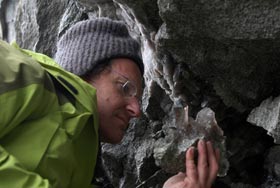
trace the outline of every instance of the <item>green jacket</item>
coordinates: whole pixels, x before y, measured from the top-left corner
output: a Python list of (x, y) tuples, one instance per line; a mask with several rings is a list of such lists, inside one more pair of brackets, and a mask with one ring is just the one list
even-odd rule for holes
[(98, 148), (98, 120), (96, 102), (96, 90), (77, 76), (63, 70), (50, 58), (44, 55), (21, 49), (16, 46), (12, 46), (0, 40), (0, 187), (7, 188), (89, 188), (94, 172)]

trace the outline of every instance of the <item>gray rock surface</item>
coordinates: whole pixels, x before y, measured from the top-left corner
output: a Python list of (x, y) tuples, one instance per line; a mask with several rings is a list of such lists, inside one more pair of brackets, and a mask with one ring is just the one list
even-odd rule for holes
[(276, 144), (280, 144), (280, 96), (274, 99), (271, 97), (263, 101), (260, 105), (260, 106), (252, 110), (247, 119), (247, 121), (251, 123), (261, 127), (267, 130), (267, 134), (273, 137)]
[[(273, 167), (278, 152), (274, 152), (275, 144), (279, 144), (279, 116), (280, 76), (280, 37), (279, 33), (280, 21), (280, 1), (248, 0), (233, 1), (178, 0), (143, 0), (139, 1), (131, 0), (55, 0), (51, 1), (39, 0), (0, 0), (0, 38), (9, 41), (15, 39), (20, 46), (53, 56), (56, 51), (56, 42), (70, 26), (80, 20), (103, 16), (124, 21), (130, 29), (131, 35), (141, 42), (143, 57), (145, 65), (145, 88), (143, 98), (143, 117), (137, 121), (133, 121), (122, 143), (118, 145), (102, 144), (103, 152), (102, 158), (105, 174), (115, 187), (124, 188), (162, 187), (163, 182), (176, 171), (182, 168), (176, 164), (176, 168), (168, 164), (169, 158), (159, 158), (158, 151), (163, 151), (165, 155), (172, 147), (177, 152), (176, 158), (182, 155), (184, 149), (196, 144), (197, 139), (207, 137), (209, 132), (207, 127), (198, 130), (194, 129), (190, 133), (191, 138), (181, 134), (177, 126), (181, 120), (176, 115), (175, 111), (189, 105), (189, 118), (195, 118), (202, 109), (209, 108), (214, 112), (216, 121), (223, 133), (209, 136), (223, 151), (222, 164), (226, 164), (221, 174), (226, 176), (217, 178), (214, 187), (218, 188), (233, 187), (279, 187), (279, 170), (277, 165)], [(178, 146), (183, 146), (179, 153)]]

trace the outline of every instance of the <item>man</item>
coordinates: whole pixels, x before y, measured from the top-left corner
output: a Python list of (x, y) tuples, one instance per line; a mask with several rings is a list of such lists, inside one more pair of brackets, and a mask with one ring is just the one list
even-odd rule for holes
[[(142, 80), (144, 69), (140, 51), (140, 47), (136, 40), (130, 37), (126, 27), (123, 23), (104, 18), (82, 21), (76, 24), (65, 33), (58, 43), (56, 57), (56, 62), (44, 55), (21, 49), (15, 45), (12, 47), (4, 42), (0, 42), (0, 159), (0, 187), (45, 188), (49, 187), (67, 188), (90, 187), (94, 173), (99, 141), (111, 143), (117, 143), (121, 141), (127, 128), (130, 118), (140, 117), (140, 102), (142, 91)], [(199, 141), (198, 149), (199, 153), (198, 163), (195, 167), (193, 149), (188, 150), (186, 157), (187, 172), (171, 177), (165, 184), (166, 188), (180, 187), (193, 188), (209, 188), (215, 179), (218, 168), (218, 153), (214, 151), (210, 142)]]

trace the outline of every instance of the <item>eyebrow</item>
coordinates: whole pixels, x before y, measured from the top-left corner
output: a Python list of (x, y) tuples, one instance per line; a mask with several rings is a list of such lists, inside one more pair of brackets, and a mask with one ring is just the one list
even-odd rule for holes
[(130, 79), (126, 76), (121, 73), (119, 73), (119, 72), (112, 69), (111, 70), (111, 71), (116, 73), (128, 80), (130, 81)]

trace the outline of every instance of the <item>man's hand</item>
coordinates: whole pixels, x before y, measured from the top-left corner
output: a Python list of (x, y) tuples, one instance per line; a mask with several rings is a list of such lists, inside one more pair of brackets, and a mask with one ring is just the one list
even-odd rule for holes
[(198, 158), (197, 165), (195, 164), (194, 155), (194, 147), (189, 148), (186, 153), (186, 173), (181, 172), (174, 176), (173, 176), (166, 181), (163, 188), (211, 188), (212, 183), (214, 182), (218, 172), (219, 167), (218, 165), (220, 154), (218, 149), (214, 149), (210, 141), (206, 142), (201, 139), (198, 143)]

